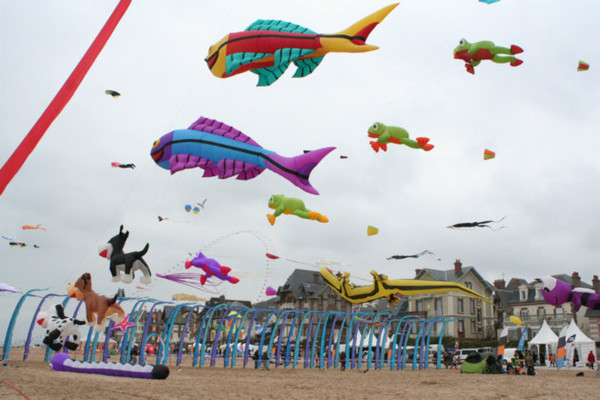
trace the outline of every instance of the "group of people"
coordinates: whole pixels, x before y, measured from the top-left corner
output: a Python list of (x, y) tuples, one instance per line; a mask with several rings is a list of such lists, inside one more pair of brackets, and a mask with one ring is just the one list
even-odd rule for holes
[[(535, 366), (536, 360), (535, 353), (526, 350), (524, 355), (520, 353), (516, 357), (512, 357), (510, 361), (504, 359), (505, 373), (512, 374), (521, 375), (519, 374), (535, 375)], [(526, 368), (526, 372), (522, 371)]]

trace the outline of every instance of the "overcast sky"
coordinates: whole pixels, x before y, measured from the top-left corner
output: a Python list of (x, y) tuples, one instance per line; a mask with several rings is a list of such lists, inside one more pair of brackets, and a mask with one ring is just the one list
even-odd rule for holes
[[(46, 287), (57, 294), (84, 272), (91, 272), (96, 292), (110, 296), (123, 287), (127, 294), (167, 299), (174, 293), (209, 294), (156, 278), (148, 290), (111, 282), (107, 260), (98, 256), (98, 246), (117, 233), (121, 223), (131, 234), (124, 250), (133, 251), (151, 243), (145, 258), (154, 274), (182, 272), (188, 253), (200, 251), (230, 267), (240, 283), (219, 287), (229, 299), (264, 300), (263, 286), (279, 287), (296, 267), (309, 267), (283, 260), (268, 261), (265, 252), (308, 263), (325, 259), (345, 264), (333, 268), (350, 271), (354, 278), (368, 278), (371, 268), (394, 278), (413, 278), (415, 268), (451, 269), (455, 259), (475, 268), (489, 281), (518, 277), (530, 280), (543, 275), (577, 271), (585, 282), (599, 272), (600, 211), (598, 146), (600, 49), (595, 43), (600, 34), (598, 1), (506, 0), (490, 5), (473, 0), (405, 0), (371, 34), (367, 43), (381, 47), (373, 52), (353, 54), (329, 53), (312, 75), (293, 79), (294, 65), (271, 87), (256, 87), (257, 76), (249, 72), (223, 80), (212, 76), (204, 61), (209, 47), (230, 32), (242, 31), (256, 19), (278, 19), (292, 22), (321, 33), (336, 33), (392, 2), (343, 0), (134, 1), (69, 104), (57, 118), (0, 199), (0, 234), (28, 244), (25, 248), (10, 247), (5, 239), (0, 242), (0, 280), (23, 290)], [(3, 165), (42, 113), (98, 33), (118, 1), (0, 1), (0, 161)], [(173, 175), (157, 166), (148, 155), (153, 141), (171, 130), (186, 128), (200, 116), (218, 119), (244, 132), (265, 148), (286, 156), (300, 155), (305, 149), (337, 146), (312, 172), (311, 182), (321, 195), (309, 195), (268, 169), (253, 180), (202, 178), (202, 170), (186, 170)], [(466, 73), (463, 61), (453, 59), (453, 51), (462, 37), (471, 42), (490, 39), (500, 46), (520, 45), (524, 50), (521, 67), (482, 62), (474, 75)], [(392, 144), (385, 153), (372, 151), (366, 129), (375, 121), (406, 128), (412, 138), (427, 136), (435, 147), (430, 153)], [(282, 214), (272, 227), (266, 217), (271, 194), (302, 198), (308, 208), (328, 216), (327, 225)], [(445, 227), (457, 223), (504, 218), (503, 229), (450, 230)], [(18, 294), (0, 294), (0, 334), (4, 333)], [(398, 261), (385, 260), (393, 254), (416, 254), (426, 249), (436, 255)], [(204, 209), (196, 215), (186, 212), (183, 207), (207, 199)], [(111, 168), (113, 162), (136, 163), (136, 170)], [(43, 224), (47, 231), (23, 231), (23, 225)], [(591, 64), (588, 72), (576, 72), (579, 59)], [(487, 148), (496, 152), (496, 159), (484, 161), (482, 153)], [(367, 224), (379, 227), (379, 235), (367, 237)], [(105, 95), (106, 88), (121, 92), (119, 99)], [(171, 218), (159, 223), (157, 216)]]

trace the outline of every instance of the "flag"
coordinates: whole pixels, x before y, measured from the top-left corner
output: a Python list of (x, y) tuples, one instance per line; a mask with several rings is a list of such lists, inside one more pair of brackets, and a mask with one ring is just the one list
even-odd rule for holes
[(527, 327), (525, 327), (518, 342), (517, 351), (523, 351), (524, 349), (524, 343), (526, 339), (527, 335)]
[(497, 352), (498, 357), (499, 356), (503, 356), (504, 354), (505, 346), (507, 342), (508, 336), (508, 327), (504, 327), (500, 335)]
[(454, 349), (457, 353), (460, 350), (459, 345), (458, 339), (457, 341), (456, 339), (454, 345)]
[(565, 349), (566, 357), (565, 356), (567, 366), (574, 366), (574, 362), (575, 340), (576, 335), (574, 334), (572, 335), (566, 339)]
[(565, 349), (566, 338), (565, 338), (564, 334), (559, 337), (557, 349), (556, 364), (558, 370), (564, 366), (565, 358), (566, 354)]

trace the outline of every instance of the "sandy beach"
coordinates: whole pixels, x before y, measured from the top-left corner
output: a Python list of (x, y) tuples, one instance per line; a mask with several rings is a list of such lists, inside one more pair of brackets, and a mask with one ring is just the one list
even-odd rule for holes
[[(250, 363), (247, 368), (238, 367), (225, 369), (221, 366), (196, 368), (186, 365), (180, 368), (171, 363), (169, 377), (165, 380), (136, 379), (89, 374), (53, 371), (42, 359), (42, 354), (32, 354), (26, 362), (11, 354), (11, 358), (0, 365), (0, 399), (21, 399), (26, 398), (2, 381), (6, 381), (20, 390), (30, 399), (74, 400), (73, 399), (286, 399), (433, 399), (437, 397), (450, 399), (596, 399), (600, 390), (600, 378), (596, 377), (594, 371), (582, 368), (561, 370), (538, 368), (536, 376), (462, 374), (457, 369), (440, 369), (392, 371), (387, 370), (347, 370), (343, 372), (337, 369), (270, 368), (269, 372), (262, 369), (255, 370)], [(584, 376), (576, 377), (576, 373), (584, 371)]]

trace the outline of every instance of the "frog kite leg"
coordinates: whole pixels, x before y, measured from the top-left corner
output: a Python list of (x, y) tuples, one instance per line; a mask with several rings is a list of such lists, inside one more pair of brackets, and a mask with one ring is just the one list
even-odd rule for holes
[(523, 61), (512, 56), (522, 53), (523, 49), (518, 46), (512, 44), (510, 48), (496, 46), (492, 41), (481, 41), (473, 43), (469, 43), (466, 39), (461, 39), (458, 46), (454, 50), (454, 58), (465, 61), (465, 66), (468, 73), (475, 74), (474, 68), (483, 60), (490, 60), (496, 63), (508, 63), (514, 67), (521, 65)]
[(429, 151), (433, 149), (434, 145), (428, 143), (430, 138), (423, 137), (419, 137), (414, 140), (410, 139), (407, 131), (401, 127), (387, 126), (379, 122), (375, 122), (368, 130), (368, 137), (375, 138), (378, 140), (370, 142), (371, 146), (375, 152), (379, 152), (379, 150), (387, 151), (387, 143), (403, 144), (415, 149), (422, 149), (425, 151)]
[(326, 223), (329, 221), (327, 217), (317, 212), (313, 211), (307, 209), (303, 201), (297, 198), (287, 197), (281, 194), (277, 195), (272, 195), (268, 203), (268, 207), (275, 210), (273, 214), (266, 214), (271, 225), (274, 225), (276, 217), (282, 214), (287, 214), (285, 215), (293, 214), (301, 218), (315, 220), (322, 223)]

